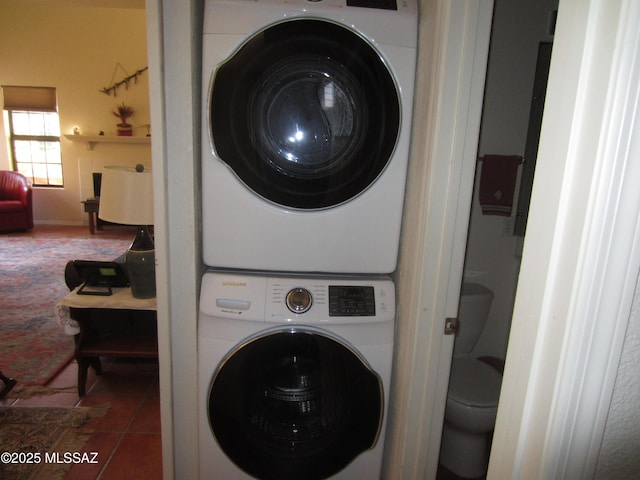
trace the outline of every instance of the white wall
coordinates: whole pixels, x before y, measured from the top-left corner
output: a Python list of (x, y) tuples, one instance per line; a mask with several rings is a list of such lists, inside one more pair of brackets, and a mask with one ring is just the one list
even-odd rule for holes
[[(549, 14), (557, 8), (558, 0), (496, 0), (494, 4), (494, 14), (479, 149), (478, 155), (493, 154), (524, 154), (539, 42), (553, 40), (548, 34)], [(495, 292), (495, 296), (487, 323), (475, 351), (475, 355), (493, 355), (504, 359), (519, 266), (521, 239), (505, 232), (505, 217), (482, 215), (478, 199), (478, 187), (481, 170), (481, 161), (477, 169), (465, 266), (465, 278), (485, 285)]]
[(612, 401), (607, 420), (603, 442), (598, 461), (595, 480), (628, 480), (631, 473), (640, 474), (640, 457), (637, 450), (640, 445), (640, 415), (638, 415), (638, 405), (640, 405), (640, 384), (638, 372), (638, 366), (640, 362), (640, 277), (636, 287), (633, 305), (617, 375)]
[[(145, 13), (142, 9), (92, 8), (17, 2), (0, 0), (0, 85), (56, 86), (62, 135), (70, 134), (77, 125), (83, 135), (96, 135), (102, 130), (107, 135), (114, 135), (118, 119), (110, 112), (123, 101), (134, 108), (135, 113), (130, 122), (135, 126), (135, 136), (146, 136), (147, 130), (142, 125), (149, 124), (148, 73), (141, 74), (136, 84), (118, 90), (116, 98), (102, 94), (99, 90), (147, 66), (146, 31)], [(104, 164), (127, 164), (142, 163), (148, 166), (151, 161), (150, 147), (145, 145), (126, 146), (100, 143), (90, 152), (84, 144), (74, 143), (62, 138), (61, 143), (65, 184), (64, 189), (34, 188), (34, 219), (36, 223), (78, 224), (88, 222), (80, 202), (93, 195), (91, 172), (99, 171)], [(9, 170), (11, 164), (4, 125), (0, 121), (0, 168)], [(116, 69), (118, 62), (126, 71)]]

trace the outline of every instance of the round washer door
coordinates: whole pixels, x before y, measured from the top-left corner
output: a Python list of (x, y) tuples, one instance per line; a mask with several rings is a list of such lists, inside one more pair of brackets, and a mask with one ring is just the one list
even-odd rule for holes
[(213, 145), (217, 154), (249, 189), (270, 202), (298, 209), (319, 209), (331, 207), (353, 199), (372, 185), (384, 170), (394, 151), (400, 126), (400, 105), (396, 85), (380, 54), (360, 36), (347, 28), (325, 20), (295, 19), (273, 25), (251, 36), (235, 54), (218, 68), (213, 79), (210, 100), (210, 122)]
[(356, 352), (335, 338), (307, 328), (269, 331), (240, 345), (229, 354), (217, 370), (212, 380), (208, 402), (209, 421), (214, 436), (227, 457), (246, 473), (261, 479), (321, 479), (329, 477), (342, 469), (361, 453), (376, 445), (382, 422), (384, 401), (381, 379)]

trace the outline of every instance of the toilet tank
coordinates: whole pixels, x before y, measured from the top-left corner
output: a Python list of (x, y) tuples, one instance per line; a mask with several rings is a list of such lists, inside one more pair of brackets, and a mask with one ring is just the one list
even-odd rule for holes
[(454, 354), (459, 354), (470, 353), (478, 340), (486, 322), (491, 304), (494, 297), (493, 292), (488, 288), (476, 283), (463, 283), (461, 290), (461, 294), (458, 314), (459, 326), (454, 345)]

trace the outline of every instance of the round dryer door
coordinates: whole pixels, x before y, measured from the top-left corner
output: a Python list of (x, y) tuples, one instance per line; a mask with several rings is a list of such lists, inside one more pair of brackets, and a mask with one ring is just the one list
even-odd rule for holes
[(360, 36), (346, 28), (325, 20), (297, 19), (273, 25), (251, 37), (234, 55), (218, 68), (213, 79), (210, 100), (211, 136), (216, 153), (252, 191), (271, 202), (296, 209), (323, 209), (346, 202), (364, 192), (383, 172), (394, 150), (400, 126), (400, 105), (396, 85), (386, 65), (377, 51)]
[(261, 479), (321, 479), (329, 477), (342, 469), (361, 453), (376, 444), (383, 416), (383, 394), (381, 379), (356, 352), (337, 339), (311, 329), (297, 328), (284, 330), (280, 329), (258, 336), (239, 346), (226, 357), (214, 375), (210, 389), (208, 409), (211, 429), (222, 450), (244, 472)]

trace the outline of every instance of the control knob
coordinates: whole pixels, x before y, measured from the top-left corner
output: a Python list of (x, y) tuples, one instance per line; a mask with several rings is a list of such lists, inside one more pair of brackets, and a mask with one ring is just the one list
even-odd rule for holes
[(307, 312), (310, 308), (312, 304), (312, 296), (310, 292), (304, 288), (298, 287), (289, 291), (286, 297), (286, 304), (289, 310), (297, 314), (301, 314)]

